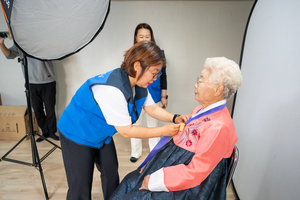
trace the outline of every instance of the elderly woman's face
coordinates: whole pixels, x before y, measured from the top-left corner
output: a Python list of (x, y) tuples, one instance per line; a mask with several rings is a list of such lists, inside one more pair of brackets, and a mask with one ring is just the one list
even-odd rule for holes
[(209, 70), (205, 69), (202, 72), (200, 77), (194, 87), (195, 87), (195, 99), (204, 107), (206, 107), (216, 102), (216, 95), (217, 85), (210, 82), (210, 78), (209, 80), (211, 74)]

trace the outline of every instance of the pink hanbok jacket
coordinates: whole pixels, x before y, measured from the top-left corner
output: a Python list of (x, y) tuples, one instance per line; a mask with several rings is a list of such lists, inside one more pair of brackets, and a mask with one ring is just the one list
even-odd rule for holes
[[(223, 109), (196, 119), (187, 124), (184, 130), (176, 135), (173, 139), (175, 144), (187, 150), (195, 153), (195, 154), (191, 162), (187, 165), (181, 164), (163, 168), (163, 179), (165, 187), (170, 191), (174, 191), (183, 190), (194, 187), (201, 184), (223, 158), (229, 158), (231, 155), (235, 144), (238, 140), (233, 122), (227, 107), (223, 108)], [(198, 106), (192, 111), (192, 115), (198, 112), (203, 106)]]

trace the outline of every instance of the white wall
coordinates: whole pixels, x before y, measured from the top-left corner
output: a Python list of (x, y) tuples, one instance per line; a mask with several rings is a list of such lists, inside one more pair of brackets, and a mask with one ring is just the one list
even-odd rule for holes
[[(133, 35), (134, 29), (138, 23), (144, 22), (148, 23), (152, 26), (157, 43), (165, 52), (168, 64), (167, 65), (168, 85), (169, 105), (167, 110), (173, 113), (179, 113), (186, 114), (190, 113), (193, 108), (198, 105), (194, 98), (194, 86), (197, 77), (201, 72), (205, 58), (215, 56), (225, 56), (239, 63), (242, 40), (247, 19), (254, 1), (135, 1), (112, 1), (109, 15), (107, 21), (103, 30), (94, 41), (78, 53), (63, 60), (59, 61), (54, 61), (57, 84), (57, 116), (59, 117), (69, 102), (75, 92), (86, 79), (103, 72), (119, 67), (123, 58), (124, 51), (130, 48), (133, 43)], [(0, 55), (0, 90), (3, 105), (26, 105), (26, 100), (24, 92), (24, 80), (21, 72), (20, 65), (16, 60), (8, 60), (2, 55)], [(0, 30), (6, 31), (6, 25), (3, 16), (0, 19)], [(11, 41), (5, 41), (6, 46), (12, 46)]]
[(244, 81), (237, 95), (235, 110), (233, 117), (239, 139), (237, 146), (239, 147), (241, 156), (234, 177), (234, 182), (240, 198), (244, 200), (298, 200), (300, 196), (300, 192), (299, 188), (300, 182), (300, 153), (299, 149), (300, 133), (300, 105), (299, 107), (300, 95), (299, 89), (300, 81), (299, 75), (300, 73), (299, 61), (300, 47), (300, 15), (299, 11), (300, 5), (300, 0), (259, 0), (256, 5), (249, 24), (246, 40), (242, 64), (242, 72)]

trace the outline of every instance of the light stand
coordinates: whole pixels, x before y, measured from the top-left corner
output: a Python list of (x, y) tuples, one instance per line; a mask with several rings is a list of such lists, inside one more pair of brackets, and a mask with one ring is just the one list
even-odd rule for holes
[[(25, 82), (30, 131), (10, 150), (0, 159), (0, 161), (7, 161), (36, 167), (40, 172), (46, 199), (49, 199), (43, 174), (41, 163), (47, 157), (57, 148), (61, 148), (33, 130), (33, 124), (31, 106), (29, 78), (28, 79), (27, 57), (30, 57), (45, 61), (60, 60), (76, 53), (93, 41), (103, 28), (110, 10), (110, 0), (76, 0), (54, 1), (56, 0), (40, 1), (37, 5), (36, 0), (17, 1), (15, 0), (0, 0), (2, 10), (11, 36), (15, 44), (24, 54), (23, 62), (25, 77)], [(32, 156), (32, 163), (28, 163), (12, 159), (6, 158), (27, 136), (30, 136)], [(36, 135), (55, 146), (40, 159), (34, 135)], [(74, 9), (69, 9), (71, 7)]]
[[(22, 59), (19, 58), (18, 61), (23, 63), (24, 68), (26, 93), (27, 101), (28, 114), (29, 120), (28, 120), (30, 131), (26, 133), (26, 135), (11, 149), (0, 159), (0, 163), (3, 159), (3, 161), (7, 161), (15, 163), (20, 164), (26, 165), (34, 167), (39, 170), (44, 190), (46, 200), (50, 199), (49, 198), (48, 195), (45, 181), (42, 168), (41, 162), (44, 160), (57, 148), (61, 149), (60, 147), (43, 136), (34, 131), (33, 126), (32, 112), (31, 105), (31, 100), (30, 89), (28, 73), (27, 56), (24, 52), (24, 58)], [(27, 136), (30, 136), (31, 143), (32, 159), (32, 163), (29, 163), (12, 159), (6, 158)], [(37, 135), (53, 145), (54, 147), (50, 150), (40, 159), (35, 139), (35, 135)]]

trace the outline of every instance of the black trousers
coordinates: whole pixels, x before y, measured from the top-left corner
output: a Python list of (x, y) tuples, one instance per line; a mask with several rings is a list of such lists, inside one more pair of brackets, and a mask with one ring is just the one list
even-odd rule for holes
[(118, 163), (116, 151), (113, 138), (109, 144), (104, 144), (102, 148), (98, 149), (93, 148), (81, 145), (74, 142), (68, 139), (59, 131), (62, 152), (67, 179), (68, 185), (69, 187), (67, 195), (67, 200), (91, 200), (91, 193), (93, 177), (94, 168), (94, 164), (96, 164), (98, 170), (101, 174), (101, 180), (103, 195), (105, 200), (109, 198), (119, 184)]
[(50, 134), (54, 134), (57, 132), (56, 119), (55, 111), (56, 97), (56, 82), (50, 82), (52, 83), (40, 84), (30, 84), (30, 88), (31, 96), (32, 106), (34, 110), (37, 121), (37, 122), (43, 133), (43, 135), (47, 136)]

